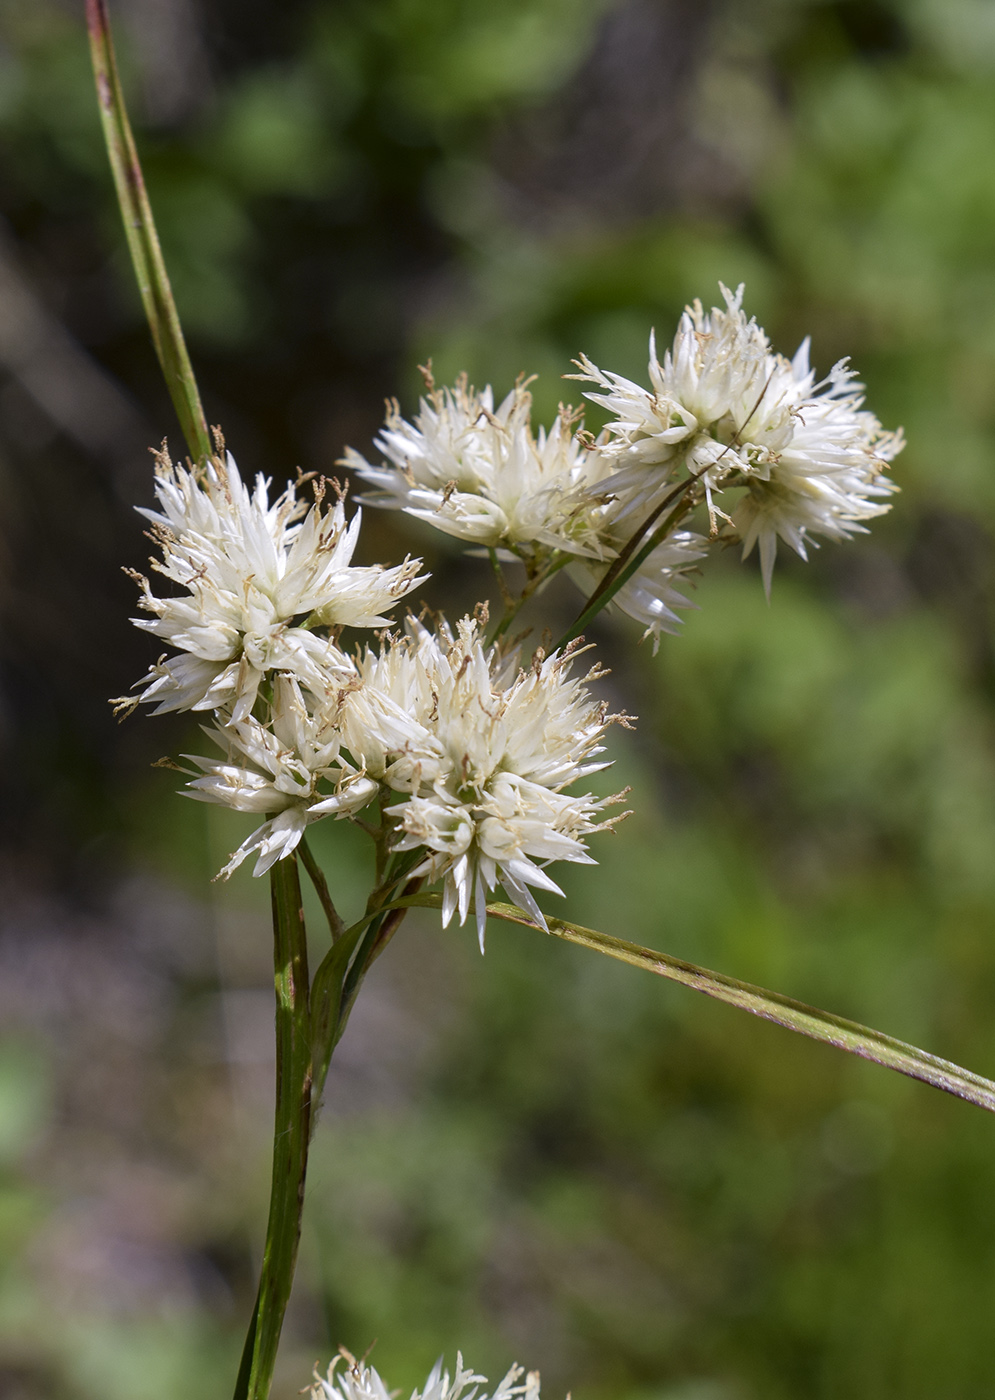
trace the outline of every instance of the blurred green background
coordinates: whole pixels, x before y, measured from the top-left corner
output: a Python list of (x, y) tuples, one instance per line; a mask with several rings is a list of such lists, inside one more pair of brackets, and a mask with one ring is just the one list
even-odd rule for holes
[[(995, 1074), (995, 4), (968, 0), (118, 0), (113, 11), (148, 180), (211, 422), (221, 422), (244, 471), (331, 470), (346, 442), (367, 451), (388, 394), (413, 407), (419, 359), (505, 389), (519, 370), (536, 371), (539, 410), (553, 412), (574, 353), (642, 378), (650, 325), (666, 342), (685, 299), (746, 279), (748, 304), (787, 353), (809, 332), (818, 367), (850, 353), (886, 426), (907, 428), (895, 510), (861, 541), (779, 563), (769, 608), (753, 562), (711, 561), (684, 629), (653, 657), (629, 626), (602, 620), (596, 637), (613, 669), (610, 697), (641, 716), (635, 735), (614, 734), (611, 786), (632, 783), (634, 816), (565, 882), (573, 917), (864, 1020), (980, 1071)], [(289, 1400), (340, 1342), (371, 1357), (392, 1386), (411, 1388), (443, 1350), (496, 1377), (515, 1359), (542, 1370), (546, 1395), (598, 1400), (970, 1400), (995, 1392), (995, 1123), (981, 1111), (520, 928), (492, 927), (483, 961), (470, 934), (413, 918), (372, 975), (337, 1059), (314, 1155), (302, 1262), (278, 1377), (278, 1400)], [(0, 0), (0, 782), (0, 1395), (5, 1400), (208, 1400), (231, 1386), (265, 1218), (272, 1085), (266, 889), (245, 874), (220, 889), (208, 880), (247, 829), (234, 817), (181, 801), (151, 760), (201, 741), (183, 719), (111, 723), (105, 697), (128, 689), (155, 651), (127, 622), (135, 592), (118, 571), (148, 552), (131, 505), (150, 500), (149, 444), (180, 441), (141, 320), (99, 133), (76, 0)], [(365, 559), (426, 552), (430, 602), (457, 612), (489, 589), (483, 567), (431, 532), (367, 513)], [(328, 825), (314, 834), (347, 908), (363, 899), (365, 851), (352, 829)], [(565, 586), (548, 604), (566, 621), (576, 603)]]

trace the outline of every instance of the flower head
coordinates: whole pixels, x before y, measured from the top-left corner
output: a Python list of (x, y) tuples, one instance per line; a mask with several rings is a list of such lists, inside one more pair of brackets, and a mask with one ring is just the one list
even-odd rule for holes
[(239, 811), (270, 814), (233, 855), (220, 874), (226, 879), (252, 851), (259, 852), (254, 873), (259, 876), (296, 848), (308, 824), (327, 815), (346, 817), (356, 813), (376, 796), (379, 786), (342, 756), (338, 715), (341, 699), (332, 693), (310, 710), (296, 678), (280, 674), (273, 681), (273, 695), (267, 724), (252, 716), (207, 731), (227, 754), (224, 762), (188, 755), (202, 772), (188, 784), (187, 795), (199, 800), (220, 803)]
[(234, 720), (250, 714), (263, 675), (272, 671), (292, 674), (305, 686), (320, 692), (331, 672), (345, 676), (351, 669), (343, 654), (311, 628), (341, 626), (373, 627), (387, 624), (383, 613), (418, 584), (420, 561), (409, 559), (396, 568), (350, 566), (360, 527), (360, 512), (347, 524), (342, 499), (325, 509), (322, 484), (310, 509), (291, 485), (271, 502), (268, 481), (259, 475), (252, 490), (241, 481), (231, 455), (215, 458), (199, 472), (173, 464), (164, 451), (157, 455), (156, 488), (158, 511), (144, 511), (162, 555), (152, 568), (183, 590), (177, 597), (156, 597), (147, 578), (137, 576), (142, 592), (141, 606), (152, 618), (135, 620), (137, 625), (168, 642), (182, 654), (159, 661), (141, 683), (140, 701), (157, 702), (157, 711), (233, 706)]
[[(734, 294), (722, 286), (725, 306), (706, 313), (698, 301), (685, 309), (674, 342), (661, 363), (650, 337), (649, 390), (601, 369), (582, 357), (579, 377), (594, 381), (600, 391), (586, 395), (614, 415), (603, 454), (617, 464), (609, 485), (621, 502), (615, 528), (641, 513), (645, 515), (683, 478), (693, 489), (687, 500), (705, 498), (715, 536), (718, 516), (726, 520), (723, 538), (742, 540), (744, 557), (759, 543), (764, 584), (769, 591), (778, 537), (806, 558), (806, 544), (814, 534), (841, 541), (862, 528), (862, 522), (888, 510), (883, 499), (897, 489), (883, 474), (903, 445), (901, 434), (886, 433), (875, 416), (863, 408), (863, 387), (843, 360), (820, 382), (810, 368), (807, 339), (791, 361), (773, 351), (763, 330), (742, 309), (743, 286)], [(727, 507), (721, 497), (730, 490), (745, 493)]]
[[(723, 471), (733, 464), (724, 457), (736, 457), (744, 432), (751, 441), (771, 436), (771, 399), (763, 408), (769, 376), (779, 368), (764, 331), (742, 311), (743, 285), (733, 294), (723, 286), (726, 307), (705, 312), (699, 300), (685, 308), (672, 348), (666, 351), (662, 365), (657, 356), (655, 334), (650, 333), (649, 390), (612, 373), (601, 372), (586, 356), (579, 361), (580, 377), (592, 380), (608, 392), (585, 395), (613, 414), (611, 454), (629, 463), (656, 466), (684, 459), (690, 451), (700, 466), (712, 463), (724, 448)], [(778, 428), (784, 425), (784, 402), (775, 407)]]
[(445, 625), (435, 633), (412, 621), (406, 637), (394, 638), (378, 653), (369, 650), (358, 662), (362, 683), (343, 703), (343, 741), (358, 765), (405, 799), (386, 809), (397, 826), (396, 851), (424, 849), (424, 857), (411, 874), (444, 879), (443, 925), (458, 911), (464, 923), (473, 897), (481, 946), (486, 918), (486, 894), (499, 880), (509, 895), (541, 925), (546, 924), (529, 886), (562, 893), (544, 868), (554, 859), (591, 863), (583, 838), (613, 823), (593, 819), (612, 800), (565, 793), (565, 788), (607, 765), (595, 761), (608, 722), (605, 704), (593, 700), (584, 682), (603, 674), (594, 669), (582, 681), (569, 675), (578, 648), (544, 657), (540, 651), (529, 670), (518, 670), (513, 658), (483, 646), (479, 621), (463, 618), (454, 633)]
[(390, 409), (384, 430), (375, 442), (387, 461), (377, 468), (351, 448), (342, 462), (377, 489), (366, 498), (374, 504), (401, 509), (451, 535), (480, 545), (516, 548), (538, 545), (597, 558), (605, 558), (604, 526), (611, 513), (612, 497), (603, 487), (610, 470), (591, 441), (575, 431), (575, 415), (562, 407), (552, 429), (532, 433), (531, 395), (523, 378), (495, 409), (491, 387), (477, 393), (462, 375), (454, 387), (438, 390), (432, 384), (413, 422), (405, 421), (395, 403)]
[[(412, 1393), (411, 1400), (513, 1400), (516, 1396), (528, 1400), (540, 1400), (540, 1377), (538, 1372), (530, 1372), (522, 1383), (523, 1368), (513, 1365), (496, 1387), (491, 1397), (479, 1392), (479, 1387), (488, 1385), (487, 1378), (464, 1367), (462, 1355), (458, 1353), (455, 1375), (451, 1379), (440, 1358), (432, 1369), (421, 1391), (416, 1388)], [(375, 1369), (356, 1359), (344, 1349), (340, 1350), (323, 1377), (315, 1368), (313, 1385), (310, 1391), (310, 1400), (391, 1400), (397, 1392), (390, 1392)], [(344, 1369), (339, 1369), (340, 1361), (345, 1363)]]

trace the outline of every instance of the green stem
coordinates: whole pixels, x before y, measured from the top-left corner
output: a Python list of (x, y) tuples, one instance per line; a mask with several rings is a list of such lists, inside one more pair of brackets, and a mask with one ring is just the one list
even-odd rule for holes
[(300, 1234), (311, 1119), (312, 1085), (312, 1055), (306, 935), (296, 857), (290, 855), (270, 870), (274, 937), (274, 979), (276, 995), (276, 1098), (271, 1199), (257, 1304), (246, 1342), (246, 1351), (235, 1392), (235, 1400), (267, 1400), (286, 1308), (292, 1287)]
[[(384, 909), (370, 908), (362, 919), (345, 931), (320, 964), (314, 978), (311, 999), (312, 1036), (314, 1075), (312, 1132), (320, 1107), (332, 1054), (345, 1029), (366, 973), (385, 948), (407, 913), (409, 905), (395, 902)], [(422, 878), (414, 878), (405, 885), (401, 899), (414, 898), (423, 882)]]
[(257, 1286), (257, 1290), (249, 1326), (243, 1347), (238, 1374), (236, 1379), (235, 1394), (236, 1399), (247, 1395), (253, 1360), (259, 1305), (259, 1290)]
[[(748, 416), (716, 460), (674, 487), (658, 504), (636, 530), (613, 561), (570, 630), (559, 640), (558, 649), (581, 634), (592, 619), (609, 604), (613, 597), (637, 570), (648, 556), (693, 506), (696, 502), (686, 495), (694, 484), (709, 471), (714, 469), (725, 454), (740, 442), (743, 431), (760, 406), (773, 378), (773, 370)], [(640, 542), (666, 509), (683, 495), (687, 497), (652, 535), (647, 543), (632, 557)]]
[(348, 1012), (343, 1010), (343, 992), (345, 980), (368, 922), (364, 920), (345, 932), (329, 951), (318, 967), (312, 984), (311, 1001), (312, 1044), (314, 1081), (312, 1091), (312, 1134), (317, 1122), (332, 1054), (344, 1030)]
[(673, 530), (693, 507), (694, 502), (687, 499), (679, 504), (636, 553), (630, 557), (624, 568), (615, 575), (607, 586), (604, 580), (585, 606), (575, 622), (556, 644), (556, 649), (562, 648), (577, 637), (581, 636), (592, 619), (610, 603), (615, 595), (628, 581), (653, 551)]
[(196, 462), (212, 456), (211, 441), (162, 254), (126, 108), (112, 40), (106, 0), (87, 0), (86, 9), (91, 53), (101, 120), (128, 246), (158, 359), (190, 452)]
[(530, 599), (540, 586), (544, 584), (556, 573), (577, 557), (564, 551), (554, 555), (545, 566), (538, 569), (527, 580), (525, 588), (520, 596), (506, 611), (493, 630), (487, 641), (487, 646), (492, 646), (509, 628), (525, 604)]
[(492, 570), (495, 576), (505, 613), (514, 606), (514, 598), (508, 587), (495, 547), (488, 546), (488, 555)]

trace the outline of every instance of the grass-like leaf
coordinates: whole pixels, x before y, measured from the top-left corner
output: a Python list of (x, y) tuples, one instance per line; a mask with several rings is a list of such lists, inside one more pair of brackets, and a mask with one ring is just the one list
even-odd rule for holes
[[(914, 1078), (995, 1113), (995, 1082), (918, 1048), (860, 1024), (781, 995), (685, 961), (564, 920), (547, 917), (549, 934), (653, 973), (820, 1042)], [(494, 902), (486, 907), (491, 917), (533, 928), (538, 928), (525, 913), (513, 905)], [(396, 902), (396, 906), (440, 908), (441, 895), (421, 894)]]
[(106, 0), (87, 0), (87, 24), (101, 120), (129, 249), (157, 355), (193, 461), (201, 461), (211, 455), (212, 447), (198, 390), (168, 278), (124, 100), (112, 39)]

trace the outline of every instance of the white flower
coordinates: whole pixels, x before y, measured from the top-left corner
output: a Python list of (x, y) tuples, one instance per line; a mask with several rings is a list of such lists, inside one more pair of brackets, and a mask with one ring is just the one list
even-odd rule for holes
[[(620, 467), (618, 454), (572, 430), (572, 416), (563, 408), (551, 432), (533, 437), (530, 422), (531, 398), (522, 379), (495, 412), (490, 387), (478, 394), (469, 388), (463, 375), (453, 389), (431, 390), (413, 424), (406, 422), (394, 406), (377, 444), (391, 464), (375, 468), (351, 448), (343, 462), (378, 489), (367, 498), (371, 503), (405, 510), (444, 531), (478, 543), (506, 548), (538, 544), (562, 550), (577, 557), (567, 572), (580, 586), (595, 587), (630, 535), (645, 518), (655, 501), (647, 495), (644, 462), (635, 474)], [(680, 574), (704, 556), (704, 540), (685, 531), (660, 545), (614, 598), (615, 606), (642, 623), (658, 643), (660, 631), (678, 630), (679, 620), (674, 608), (691, 606), (674, 586)], [(645, 392), (612, 375), (610, 379), (631, 389), (638, 410), (644, 407)], [(663, 435), (676, 442), (689, 434), (684, 420)]]
[(330, 674), (347, 675), (351, 667), (342, 653), (310, 628), (339, 626), (376, 627), (388, 623), (382, 614), (419, 583), (419, 561), (409, 559), (396, 568), (350, 567), (360, 528), (360, 513), (347, 525), (342, 500), (324, 510), (321, 487), (310, 510), (291, 485), (271, 503), (268, 481), (259, 475), (251, 491), (241, 480), (232, 457), (213, 459), (200, 473), (172, 464), (164, 451), (157, 455), (156, 492), (160, 511), (142, 511), (153, 524), (152, 536), (163, 552), (152, 567), (185, 592), (162, 599), (153, 594), (149, 580), (139, 575), (143, 607), (154, 618), (135, 622), (183, 653), (160, 661), (142, 682), (141, 701), (157, 701), (157, 710), (206, 709), (232, 704), (236, 721), (251, 712), (262, 676), (273, 671), (292, 673), (304, 685), (319, 694)]
[(574, 430), (574, 416), (562, 407), (552, 429), (533, 434), (530, 419), (532, 398), (522, 378), (495, 410), (490, 386), (479, 393), (468, 387), (465, 375), (451, 388), (431, 388), (412, 424), (403, 419), (396, 404), (390, 408), (383, 433), (374, 441), (388, 462), (378, 468), (350, 448), (342, 462), (377, 489), (366, 498), (373, 504), (401, 509), (447, 533), (480, 545), (516, 548), (538, 545), (596, 558), (607, 558), (603, 530), (612, 510), (612, 498), (603, 485), (611, 470), (591, 441)]
[[(764, 331), (742, 311), (743, 286), (734, 294), (722, 286), (726, 306), (706, 313), (698, 300), (685, 310), (672, 348), (658, 361), (653, 335), (650, 339), (649, 390), (598, 368), (585, 357), (578, 362), (582, 377), (594, 381), (604, 392), (586, 395), (614, 415), (603, 454), (618, 465), (608, 484), (620, 502), (613, 529), (637, 525), (680, 480), (706, 501), (715, 535), (718, 515), (730, 523), (722, 537), (743, 540), (744, 557), (759, 543), (764, 584), (769, 592), (778, 536), (805, 558), (807, 539), (816, 533), (838, 541), (863, 528), (861, 522), (888, 510), (882, 499), (897, 489), (883, 474), (903, 445), (901, 434), (886, 433), (875, 416), (863, 408), (863, 387), (843, 360), (819, 383), (809, 365), (809, 343), (806, 339), (792, 361), (772, 351)], [(736, 505), (719, 505), (719, 498), (728, 490), (746, 491)]]
[(444, 880), (442, 920), (445, 927), (457, 910), (464, 923), (473, 897), (481, 947), (486, 919), (486, 894), (499, 880), (513, 900), (544, 928), (546, 924), (529, 886), (562, 893), (543, 867), (553, 859), (592, 863), (582, 838), (613, 823), (593, 821), (594, 815), (614, 800), (566, 794), (562, 789), (608, 765), (590, 761), (603, 751), (601, 740), (612, 717), (569, 672), (577, 649), (536, 659), (529, 671), (514, 670), (514, 659), (483, 647), (479, 621), (463, 618), (454, 637), (447, 626), (434, 635), (417, 622), (409, 622), (409, 636), (394, 639), (378, 654), (368, 651), (358, 664), (363, 683), (343, 700), (343, 744), (362, 769), (408, 799), (385, 809), (397, 824), (396, 851), (425, 848), (425, 859), (410, 873)]
[(273, 697), (268, 726), (251, 716), (208, 731), (227, 755), (226, 763), (188, 755), (203, 773), (188, 784), (187, 795), (200, 800), (220, 803), (239, 811), (272, 814), (235, 852), (220, 874), (226, 879), (253, 850), (259, 853), (254, 872), (257, 877), (295, 850), (308, 824), (330, 814), (342, 818), (356, 813), (376, 796), (379, 786), (340, 755), (339, 696), (331, 694), (311, 713), (297, 680), (289, 675), (277, 675), (273, 682)]
[[(323, 1378), (315, 1368), (314, 1383), (310, 1391), (310, 1400), (392, 1400), (397, 1392), (390, 1392), (375, 1369), (356, 1359), (347, 1351), (340, 1349)], [(431, 1371), (422, 1390), (414, 1389), (410, 1400), (464, 1400), (487, 1400), (489, 1396), (480, 1392), (479, 1387), (488, 1385), (487, 1378), (464, 1368), (462, 1355), (458, 1353), (455, 1376), (451, 1379), (440, 1358)], [(510, 1369), (494, 1390), (490, 1400), (511, 1400), (515, 1397), (522, 1397), (526, 1400), (540, 1400), (540, 1377), (538, 1372), (529, 1372), (522, 1384), (523, 1368), (516, 1365)], [(338, 1370), (340, 1361), (346, 1362), (344, 1370)]]

